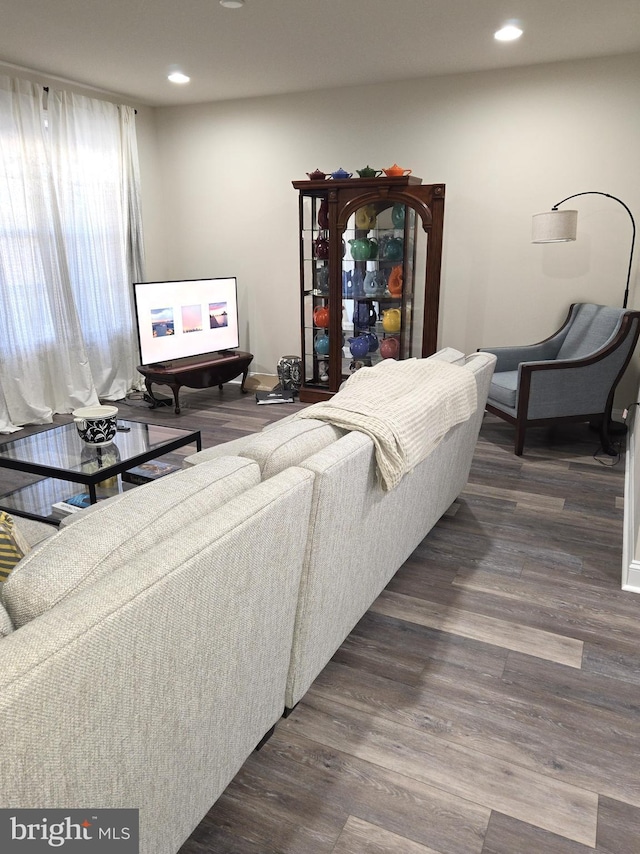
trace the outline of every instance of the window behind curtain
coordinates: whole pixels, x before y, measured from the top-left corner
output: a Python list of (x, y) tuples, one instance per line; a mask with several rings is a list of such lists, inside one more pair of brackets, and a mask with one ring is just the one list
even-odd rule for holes
[(118, 400), (140, 379), (136, 371), (137, 350), (132, 311), (131, 281), (141, 279), (142, 265), (134, 110), (70, 93), (50, 91), (45, 111), (42, 89), (34, 84), (0, 76), (0, 392), (0, 430), (6, 432), (21, 424), (50, 422), (53, 414), (103, 399)]

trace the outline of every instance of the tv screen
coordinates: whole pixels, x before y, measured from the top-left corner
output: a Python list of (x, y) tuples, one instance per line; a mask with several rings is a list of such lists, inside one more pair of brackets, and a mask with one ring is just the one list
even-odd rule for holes
[(239, 331), (237, 307), (237, 282), (235, 277), (192, 280), (134, 283), (134, 297), (141, 358), (141, 364), (147, 365), (172, 363), (179, 359), (230, 350), (239, 346)]

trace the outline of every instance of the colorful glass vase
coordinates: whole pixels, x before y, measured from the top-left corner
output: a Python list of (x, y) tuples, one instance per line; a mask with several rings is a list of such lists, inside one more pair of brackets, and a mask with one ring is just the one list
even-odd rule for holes
[(324, 333), (317, 335), (314, 344), (314, 348), (317, 354), (322, 356), (326, 356), (329, 352), (329, 336)]
[(353, 320), (354, 328), (358, 329), (367, 330), (376, 323), (377, 317), (376, 313), (372, 306), (367, 302), (357, 302), (354, 307), (353, 314)]
[(366, 296), (373, 297), (383, 295), (385, 290), (385, 283), (383, 271), (379, 270), (368, 270), (365, 275), (363, 285), (363, 289)]
[(319, 207), (317, 217), (318, 222), (318, 226), (322, 229), (329, 229), (328, 204), (328, 198), (323, 198)]
[(359, 335), (361, 336), (349, 338), (349, 349), (354, 358), (361, 358), (368, 354), (369, 350), (369, 340), (367, 335)]
[(394, 267), (393, 267), (389, 275), (387, 286), (389, 293), (392, 297), (399, 297), (402, 295), (403, 285), (403, 267), (399, 265)]
[(362, 271), (358, 269), (354, 269), (351, 274), (351, 295), (353, 298), (364, 297), (364, 275)]
[(374, 331), (370, 331), (366, 334), (369, 344), (369, 352), (374, 352), (378, 350), (379, 345), (379, 341), (378, 337)]
[(397, 307), (384, 310), (382, 318), (382, 323), (384, 331), (388, 333), (393, 334), (400, 332), (401, 326), (401, 311)]
[(404, 250), (404, 242), (402, 238), (398, 237), (390, 237), (386, 242), (383, 253), (384, 258), (388, 260), (400, 260), (403, 258)]
[(349, 243), (351, 248), (351, 255), (354, 260), (361, 261), (376, 259), (378, 254), (378, 241), (374, 238), (364, 238), (349, 239)]
[(376, 222), (376, 216), (375, 205), (370, 204), (356, 210), (355, 217), (355, 225), (357, 229), (369, 230), (370, 229), (375, 228)]
[(321, 234), (314, 242), (313, 247), (314, 257), (318, 259), (325, 260), (329, 258), (329, 240)]
[(329, 319), (330, 315), (328, 306), (317, 306), (313, 312), (313, 317), (314, 323), (317, 327), (326, 328), (329, 326)]
[(302, 383), (302, 360), (299, 356), (291, 355), (286, 355), (281, 357), (277, 364), (277, 373), (280, 385), (283, 390), (291, 390), (298, 391)]
[(405, 205), (399, 203), (395, 203), (392, 209), (391, 216), (392, 222), (395, 228), (399, 229), (404, 227), (405, 219)]
[(316, 271), (316, 278), (317, 290), (321, 293), (326, 295), (329, 291), (329, 266), (321, 266)]
[(380, 355), (385, 359), (390, 358), (397, 359), (399, 355), (400, 349), (399, 340), (395, 337), (385, 337), (380, 342)]

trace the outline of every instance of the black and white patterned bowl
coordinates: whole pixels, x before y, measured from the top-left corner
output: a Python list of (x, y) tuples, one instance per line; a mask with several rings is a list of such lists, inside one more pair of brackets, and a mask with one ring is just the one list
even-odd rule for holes
[(80, 408), (72, 412), (79, 436), (85, 442), (93, 446), (99, 446), (111, 443), (116, 433), (118, 408), (114, 406), (98, 405)]

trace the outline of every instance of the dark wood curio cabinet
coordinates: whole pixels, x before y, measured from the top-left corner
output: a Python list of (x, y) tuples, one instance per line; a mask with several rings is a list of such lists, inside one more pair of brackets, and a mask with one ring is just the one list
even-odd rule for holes
[(388, 358), (428, 357), (437, 347), (441, 259), (445, 185), (423, 185), (417, 176), (292, 181), (299, 194), (301, 319), (303, 375), (299, 400), (311, 403), (329, 398), (355, 369)]

